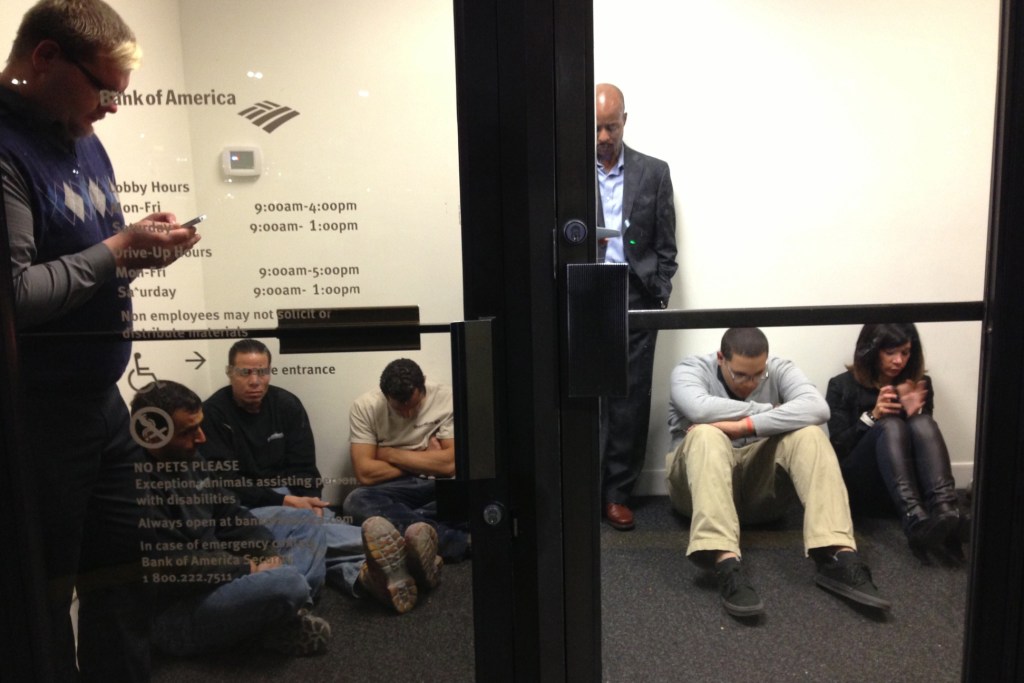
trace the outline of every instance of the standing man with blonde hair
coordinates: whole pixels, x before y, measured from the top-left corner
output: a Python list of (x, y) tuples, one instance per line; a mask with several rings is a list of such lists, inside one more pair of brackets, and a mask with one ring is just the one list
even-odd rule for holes
[[(41, 0), (24, 15), (0, 79), (0, 171), (13, 278), (16, 324), (19, 332), (52, 334), (19, 345), (19, 368), (24, 394), (18, 397), (35, 485), (31, 498), (37, 502), (46, 578), (54, 679), (117, 681), (149, 680), (146, 622), (131, 594), (137, 574), (138, 535), (130, 459), (138, 450), (129, 437), (129, 414), (116, 386), (130, 358), (131, 342), (121, 335), (131, 318), (131, 298), (122, 295), (130, 280), (117, 272), (167, 266), (199, 241), (194, 229), (181, 227), (172, 213), (158, 213), (127, 227), (117, 195), (113, 167), (92, 126), (114, 112), (141, 54), (133, 33), (117, 13), (101, 0)], [(80, 598), (77, 652), (68, 610), (75, 588)]]

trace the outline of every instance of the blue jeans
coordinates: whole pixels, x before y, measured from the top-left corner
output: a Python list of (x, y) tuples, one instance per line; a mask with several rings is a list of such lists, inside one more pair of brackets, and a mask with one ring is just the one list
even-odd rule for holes
[(282, 506), (270, 506), (249, 510), (259, 520), (261, 524), (272, 532), (278, 551), (286, 563), (296, 568), (303, 575), (310, 587), (313, 597), (317, 594), (324, 584), (325, 578), (325, 560), (327, 549), (327, 540), (322, 525), (318, 523), (320, 519), (312, 511)]
[[(310, 513), (311, 522), (322, 527), (325, 535), (327, 551), (325, 561), (327, 582), (347, 594), (357, 597), (355, 588), (360, 570), (365, 561), (362, 539), (361, 528), (348, 523), (337, 517), (331, 509), (324, 508), (322, 517)], [(283, 494), (293, 493), (286, 487), (280, 487), (273, 490)], [(257, 508), (261, 509), (277, 509), (275, 508)]]
[(251, 574), (222, 585), (211, 592), (177, 602), (155, 618), (152, 627), (153, 642), (162, 651), (175, 656), (192, 656), (226, 649), (244, 640), (258, 635), (268, 627), (294, 617), (299, 609), (312, 604), (310, 586), (299, 570), (292, 566), (286, 565), (270, 570)]
[(349, 595), (356, 596), (355, 586), (362, 566), (365, 562), (361, 528), (344, 522), (328, 509), (324, 509), (323, 518), (317, 517), (326, 537), (327, 551), (325, 560), (327, 581), (335, 587)]
[(251, 511), (274, 536), (275, 545), (284, 563), (281, 567), (244, 576), (219, 586), (212, 591), (177, 601), (154, 618), (152, 626), (153, 643), (163, 651), (176, 656), (189, 656), (222, 650), (259, 634), (268, 627), (294, 617), (300, 608), (312, 605), (312, 599), (324, 584), (326, 541), (322, 526), (311, 522), (315, 515), (310, 511), (284, 507), (263, 507)]
[(356, 488), (346, 498), (343, 505), (345, 513), (353, 518), (355, 522), (360, 523), (373, 516), (381, 516), (388, 519), (402, 534), (408, 526), (418, 522), (425, 522), (434, 527), (438, 535), (438, 552), (446, 562), (456, 562), (467, 557), (469, 546), (468, 524), (462, 523), (438, 522), (434, 480), (409, 475), (373, 485)]

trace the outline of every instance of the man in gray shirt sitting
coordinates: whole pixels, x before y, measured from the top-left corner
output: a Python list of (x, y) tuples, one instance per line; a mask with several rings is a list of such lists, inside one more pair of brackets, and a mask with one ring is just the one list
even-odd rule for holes
[(671, 502), (676, 510), (692, 519), (687, 555), (696, 565), (714, 570), (725, 609), (735, 617), (754, 617), (764, 612), (764, 605), (743, 572), (739, 541), (740, 523), (762, 523), (781, 518), (797, 498), (805, 507), (803, 531), (805, 550), (817, 563), (817, 585), (862, 604), (886, 611), (890, 606), (871, 581), (870, 570), (857, 553), (847, 495), (834, 451), (820, 425), (828, 420), (830, 409), (814, 385), (792, 362), (768, 355), (768, 340), (758, 328), (733, 328), (725, 331), (719, 352), (685, 358), (672, 371), (669, 422), (674, 447), (666, 459)]

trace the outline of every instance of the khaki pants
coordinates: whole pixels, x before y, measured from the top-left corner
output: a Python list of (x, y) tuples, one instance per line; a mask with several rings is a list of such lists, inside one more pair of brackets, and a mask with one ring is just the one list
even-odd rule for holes
[(687, 556), (699, 551), (729, 551), (739, 554), (739, 523), (761, 523), (781, 518), (794, 500), (799, 499), (805, 508), (803, 530), (805, 553), (810, 549), (838, 545), (856, 549), (847, 494), (835, 454), (825, 433), (819, 427), (809, 427), (766, 438), (736, 449), (723, 431), (708, 425), (698, 425), (689, 432), (676, 450), (667, 456), (667, 475), (672, 504), (681, 514), (692, 517)]

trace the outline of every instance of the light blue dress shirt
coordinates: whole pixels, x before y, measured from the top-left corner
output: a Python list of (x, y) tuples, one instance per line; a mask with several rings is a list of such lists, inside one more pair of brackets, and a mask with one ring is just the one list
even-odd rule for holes
[(622, 234), (628, 225), (623, 226), (623, 219), (624, 155), (622, 149), (616, 164), (611, 171), (606, 173), (601, 163), (597, 161), (598, 182), (604, 217), (604, 224), (606, 228), (619, 230), (620, 236), (613, 238), (609, 238), (606, 247), (604, 261), (608, 263), (626, 263), (622, 238)]

